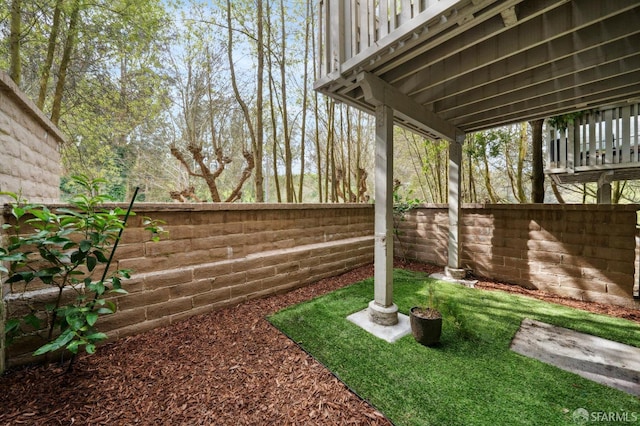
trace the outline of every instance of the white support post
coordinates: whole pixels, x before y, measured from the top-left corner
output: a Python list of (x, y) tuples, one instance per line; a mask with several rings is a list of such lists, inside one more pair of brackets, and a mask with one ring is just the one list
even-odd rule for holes
[(462, 144), (464, 141), (464, 135), (458, 135), (455, 142), (449, 142), (449, 173), (448, 186), (449, 222), (448, 251), (448, 264), (445, 270), (446, 275), (455, 279), (463, 279), (466, 275), (466, 271), (461, 268), (460, 255), (460, 230), (459, 226), (461, 193), (460, 189), (461, 175), (462, 151)]
[(375, 199), (375, 222), (374, 226), (375, 236), (374, 259), (374, 300), (369, 303), (369, 317), (372, 323), (386, 326), (398, 324), (398, 308), (393, 302), (393, 178), (393, 133), (394, 117), (393, 109), (385, 105), (378, 105), (376, 109)]
[(612, 191), (611, 184), (613, 176), (613, 171), (608, 171), (602, 173), (598, 180), (597, 199), (597, 204), (611, 204), (612, 198)]

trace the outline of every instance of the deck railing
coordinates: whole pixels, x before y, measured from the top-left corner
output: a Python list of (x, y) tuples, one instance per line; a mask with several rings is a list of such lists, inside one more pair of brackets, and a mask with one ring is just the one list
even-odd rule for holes
[(459, 0), (320, 0), (318, 11), (319, 24), (318, 29), (319, 51), (319, 77), (324, 77), (331, 73), (342, 70), (344, 63), (357, 56), (367, 57), (379, 50), (394, 49), (394, 43), (403, 43), (404, 39), (416, 38), (422, 32), (427, 31), (429, 26), (446, 20), (447, 9), (459, 3)]
[(623, 167), (640, 167), (640, 146), (639, 142), (640, 104), (632, 104), (624, 106), (588, 112), (568, 123), (567, 129), (548, 128), (547, 167), (548, 171), (554, 173)]

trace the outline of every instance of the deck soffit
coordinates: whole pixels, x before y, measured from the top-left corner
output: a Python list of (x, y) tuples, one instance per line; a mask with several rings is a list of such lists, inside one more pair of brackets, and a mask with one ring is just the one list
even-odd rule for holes
[[(500, 1), (463, 1), (456, 3), (464, 13), (448, 11), (449, 18), (434, 30), (418, 32), (414, 29), (409, 40), (398, 44), (396, 50), (388, 43), (379, 42), (385, 49), (368, 51), (349, 59), (339, 71), (317, 82), (316, 89), (342, 101), (372, 112), (376, 106), (365, 94), (358, 76), (365, 72), (383, 82), (395, 93), (394, 99), (404, 98), (428, 111), (432, 121), (466, 132), (575, 111), (639, 100), (640, 91), (640, 0), (597, 1), (587, 0), (505, 0)], [(415, 126), (427, 135), (439, 134), (427, 123), (409, 122), (409, 127)]]

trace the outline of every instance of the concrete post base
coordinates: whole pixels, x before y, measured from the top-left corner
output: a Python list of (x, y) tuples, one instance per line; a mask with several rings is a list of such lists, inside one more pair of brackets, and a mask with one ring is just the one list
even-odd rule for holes
[(378, 304), (373, 300), (368, 304), (368, 312), (370, 321), (376, 324), (386, 326), (392, 326), (398, 324), (398, 308), (396, 304), (392, 304), (392, 305), (388, 307), (384, 307)]
[(465, 278), (466, 278), (466, 271), (465, 269), (461, 269), (451, 268), (447, 266), (446, 268), (445, 266), (445, 275), (456, 280), (461, 280)]

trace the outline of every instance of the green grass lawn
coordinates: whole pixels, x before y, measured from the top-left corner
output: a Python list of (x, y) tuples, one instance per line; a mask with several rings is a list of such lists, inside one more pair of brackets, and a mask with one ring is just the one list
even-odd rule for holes
[(420, 273), (396, 270), (394, 274), (394, 300), (402, 313), (408, 314), (411, 307), (425, 303), (428, 285), (434, 285), (439, 299), (444, 302), (456, 304), (473, 336), (466, 335), (445, 316), (440, 347), (430, 348), (419, 345), (410, 334), (392, 345), (371, 335), (345, 319), (348, 315), (366, 308), (373, 295), (373, 279), (369, 279), (307, 302), (282, 310), (269, 318), (270, 322), (289, 336), (330, 370), (353, 390), (380, 410), (396, 425), (574, 425), (573, 412), (580, 407), (590, 412), (618, 412), (640, 423), (640, 400), (623, 392), (595, 383), (541, 362), (510, 352), (509, 345), (523, 318), (527, 317), (640, 347), (640, 326), (633, 322), (590, 313), (507, 293), (472, 289), (457, 285), (433, 280)]

